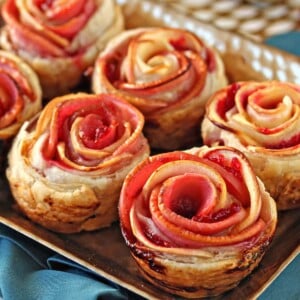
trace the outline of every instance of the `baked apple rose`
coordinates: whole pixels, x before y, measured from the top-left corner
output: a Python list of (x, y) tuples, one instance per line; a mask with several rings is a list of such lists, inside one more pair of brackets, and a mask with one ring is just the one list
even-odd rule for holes
[(208, 145), (221, 144), (235, 147), (244, 153), (253, 165), (256, 173), (263, 181), (267, 189), (275, 200), (279, 210), (300, 207), (300, 166), (298, 162), (300, 157), (300, 87), (294, 84), (274, 81), (266, 82), (237, 82), (217, 92), (210, 100), (207, 105), (207, 112), (202, 125), (202, 132), (203, 142)]
[(139, 28), (124, 31), (116, 36), (99, 55), (96, 61), (92, 78), (92, 90), (97, 93), (106, 92), (120, 94), (129, 102), (142, 111), (146, 119), (144, 131), (152, 148), (171, 150), (185, 148), (189, 145), (194, 145), (199, 139), (198, 129), (199, 123), (204, 113), (204, 108), (206, 101), (211, 94), (227, 84), (222, 60), (214, 49), (206, 46), (203, 41), (192, 33), (185, 30), (170, 28)]
[(13, 138), (17, 133), (24, 121), (28, 120), (41, 110), (42, 104), (42, 94), (39, 80), (32, 68), (21, 59), (15, 55), (6, 51), (0, 50), (0, 140), (7, 140)]
[(218, 295), (234, 287), (259, 264), (273, 236), (277, 221), (277, 212), (275, 202), (265, 190), (263, 184), (256, 176), (246, 157), (236, 149), (223, 146), (211, 148), (205, 146), (184, 151), (176, 151), (149, 157), (130, 172), (125, 179), (121, 193), (119, 205), (120, 222), (123, 236), (142, 272), (146, 279), (167, 292), (189, 298), (197, 298)]
[(97, 54), (105, 45), (111, 37), (120, 32), (124, 28), (123, 17), (120, 7), (115, 4), (113, 0), (30, 0), (7, 0), (3, 6), (2, 13), (5, 24), (1, 34), (0, 42), (2, 47), (15, 53), (27, 61), (39, 75), (44, 95), (47, 99), (67, 93), (79, 83), (85, 70), (94, 63)]
[(64, 233), (79, 232), (83, 230), (93, 230), (107, 226), (118, 219), (117, 203), (124, 178), (130, 170), (149, 155), (149, 146), (142, 132), (144, 121), (143, 115), (135, 108), (126, 102), (112, 95), (93, 95), (81, 93), (57, 97), (49, 102), (35, 121), (25, 122), (15, 140), (9, 155), (9, 163), (6, 174), (14, 197), (18, 206), (22, 212), (35, 222), (51, 230)]

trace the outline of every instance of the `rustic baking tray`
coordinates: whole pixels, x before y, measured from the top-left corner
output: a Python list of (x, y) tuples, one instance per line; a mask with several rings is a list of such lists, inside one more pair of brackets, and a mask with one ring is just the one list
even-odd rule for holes
[[(80, 264), (99, 275), (104, 277), (116, 283), (141, 297), (149, 299), (175, 299), (172, 295), (163, 292), (144, 280), (140, 275), (137, 266), (123, 240), (118, 222), (109, 228), (93, 232), (66, 235), (53, 233), (33, 223), (23, 216), (15, 209), (3, 169), (0, 176), (0, 222), (51, 249)], [(230, 81), (245, 80), (270, 80), (274, 79), (293, 82), (300, 84), (300, 59), (294, 56), (252, 41), (229, 32), (224, 32), (176, 12), (164, 5), (148, 1), (118, 0), (123, 8), (128, 28), (146, 26), (168, 26), (184, 28), (194, 32), (202, 38), (206, 43), (215, 47), (219, 50), (223, 58), (228, 76)], [(240, 283), (238, 287), (215, 299), (248, 299), (258, 297), (263, 291), (293, 259), (300, 251), (300, 209), (279, 213), (279, 221), (275, 236), (269, 249), (259, 266), (254, 272)]]

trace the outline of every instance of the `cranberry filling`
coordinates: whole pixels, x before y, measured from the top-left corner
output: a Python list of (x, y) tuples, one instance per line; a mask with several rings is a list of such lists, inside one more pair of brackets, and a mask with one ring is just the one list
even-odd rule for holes
[(0, 86), (1, 84), (0, 94), (1, 116), (3, 115), (12, 107), (18, 96), (18, 91), (12, 79), (7, 75), (3, 73), (1, 74), (0, 72)]
[(183, 175), (177, 176), (168, 180), (165, 185), (163, 189), (163, 200), (165, 205), (171, 210), (177, 214), (183, 217), (190, 219), (199, 214), (206, 213), (214, 206), (215, 196), (213, 184), (206, 178), (200, 175), (196, 174), (185, 174)]
[(300, 143), (300, 134), (297, 134), (295, 135), (289, 139), (288, 140), (284, 140), (280, 142), (277, 144), (271, 145), (267, 145), (268, 148), (273, 149), (282, 149), (292, 147), (298, 146)]
[(169, 43), (178, 51), (182, 51), (189, 50), (187, 44), (186, 40), (184, 36), (181, 36), (176, 39), (170, 40), (169, 39)]
[(226, 93), (225, 97), (218, 102), (217, 107), (217, 112), (220, 117), (221, 115), (221, 118), (225, 119), (225, 115), (227, 111), (231, 109), (235, 104), (235, 96), (237, 92), (240, 88), (240, 84), (236, 83), (233, 83), (232, 85), (228, 87)]
[(114, 121), (112, 124), (106, 125), (103, 121), (101, 117), (95, 114), (90, 114), (83, 119), (80, 125), (80, 134), (83, 142), (88, 148), (95, 149), (101, 149), (111, 144), (115, 140), (116, 132), (117, 125)]
[(240, 211), (241, 209), (241, 205), (237, 203), (232, 203), (228, 208), (224, 208), (217, 211), (210, 215), (206, 216), (195, 217), (192, 219), (199, 222), (212, 223), (222, 221)]

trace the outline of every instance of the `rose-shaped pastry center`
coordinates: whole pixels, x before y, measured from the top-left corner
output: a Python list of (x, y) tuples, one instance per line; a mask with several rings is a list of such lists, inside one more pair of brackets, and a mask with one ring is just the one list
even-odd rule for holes
[[(142, 89), (148, 89), (147, 93), (155, 87), (159, 87), (165, 94), (158, 96), (169, 102), (175, 101), (190, 89), (194, 84), (196, 74), (195, 71), (202, 70), (201, 77), (206, 77), (206, 67), (201, 56), (202, 46), (193, 36), (184, 37), (181, 33), (177, 32), (173, 33), (169, 30), (157, 30), (159, 31), (141, 34), (138, 38), (132, 39), (128, 46), (127, 54), (121, 65), (121, 82), (118, 83), (118, 88), (127, 90), (137, 96), (143, 96), (147, 95)], [(176, 97), (172, 96), (168, 96), (167, 91), (170, 95), (170, 83), (176, 90)], [(171, 42), (176, 38), (181, 39), (182, 43), (181, 47), (176, 48), (176, 44)], [(154, 93), (150, 98), (158, 98)], [(178, 83), (174, 85), (175, 80)], [(189, 80), (186, 80), (188, 75)]]
[(29, 53), (55, 57), (64, 55), (72, 40), (86, 24), (91, 16), (95, 12), (96, 5), (94, 0), (73, 0), (69, 1), (55, 0), (51, 1), (39, 0), (34, 1), (20, 0), (7, 0), (3, 7), (3, 18), (8, 25), (8, 29), (12, 31), (10, 37), (13, 43), (19, 48), (26, 49)]
[[(40, 103), (35, 102), (35, 101), (39, 95), (36, 95), (32, 83), (28, 77), (30, 75), (26, 72), (22, 73), (23, 66), (22, 65), (23, 62), (19, 62), (18, 59), (12, 55), (3, 51), (0, 55), (0, 130), (17, 124), (19, 122), (21, 126), (22, 121), (32, 116), (39, 109)], [(32, 107), (32, 114), (31, 111), (31, 105)]]
[(0, 74), (0, 118), (1, 116), (0, 123), (0, 128), (3, 128), (7, 126), (13, 122), (16, 116), (21, 110), (23, 105), (23, 101), (19, 101), (18, 91), (13, 81), (10, 77), (5, 74)]
[(128, 35), (116, 47), (108, 48), (107, 53), (101, 55), (97, 62), (97, 69), (106, 76), (105, 83), (112, 88), (127, 94), (131, 96), (135, 106), (138, 107), (145, 113), (168, 106), (186, 102), (192, 99), (200, 94), (205, 85), (207, 76), (216, 69), (215, 57), (207, 47), (205, 47), (201, 40), (191, 33), (180, 29), (160, 28), (152, 28), (141, 31), (136, 31), (128, 32)]
[[(221, 147), (216, 149), (205, 151), (198, 156), (182, 152), (166, 153), (152, 157), (150, 161), (145, 162), (138, 167), (125, 181), (120, 200), (120, 213), (124, 235), (133, 243), (135, 239), (150, 247), (188, 247), (192, 248), (207, 245), (219, 245), (238, 244), (255, 239), (265, 225), (265, 221), (259, 216), (262, 205), (262, 200), (259, 194), (259, 186), (250, 165), (242, 155), (229, 148)], [(132, 228), (133, 237), (125, 229)]]
[(113, 161), (124, 161), (136, 151), (138, 139), (140, 133), (143, 125), (143, 119), (141, 114), (133, 107), (113, 96), (109, 95), (91, 95), (79, 93), (80, 94), (68, 95), (54, 99), (46, 106), (38, 120), (35, 131), (36, 141), (32, 156), (34, 160), (34, 153), (41, 148), (44, 158), (50, 164), (55, 164), (61, 167), (65, 167), (83, 170), (96, 170)]
[(95, 114), (90, 114), (80, 122), (79, 129), (79, 135), (81, 138), (84, 145), (89, 148), (96, 149), (101, 149), (108, 145), (112, 143), (115, 138), (116, 134), (117, 127), (117, 123), (114, 119), (111, 124), (106, 124), (100, 116)]
[[(36, 18), (40, 23), (44, 18), (44, 23), (47, 19), (48, 24), (47, 27), (56, 33), (67, 38), (72, 38), (80, 29), (86, 22), (91, 12), (91, 1), (77, 0), (55, 0), (49, 1), (39, 0), (32, 3), (36, 5), (27, 6), (27, 10), (23, 11), (24, 15), (23, 16), (25, 23), (28, 19), (28, 24), (34, 27)], [(18, 1), (20, 2), (19, 7), (22, 8), (25, 1), (21, 4), (22, 1)], [(31, 19), (33, 16), (35, 19)], [(86, 13), (81, 13), (84, 11)], [(32, 22), (31, 24), (30, 19)]]
[(224, 89), (213, 97), (208, 104), (208, 109), (207, 116), (213, 123), (219, 126), (235, 132), (243, 144), (258, 147), (262, 147), (272, 149), (280, 149), (290, 147), (297, 147), (300, 141), (300, 134), (299, 130), (300, 122), (300, 111), (299, 107), (300, 101), (300, 88), (293, 84), (274, 82), (261, 83), (247, 82), (249, 83), (242, 82), (236, 83)]
[(214, 185), (205, 177), (200, 175), (192, 174), (183, 174), (168, 179), (164, 182), (159, 196), (162, 200), (166, 208), (183, 217), (191, 219), (195, 216), (200, 215), (203, 211), (208, 210), (210, 206), (214, 206), (215, 196), (216, 193)]

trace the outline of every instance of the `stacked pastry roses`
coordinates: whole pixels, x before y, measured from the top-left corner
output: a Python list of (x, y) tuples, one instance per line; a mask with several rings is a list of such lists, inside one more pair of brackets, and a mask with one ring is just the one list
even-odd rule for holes
[(108, 92), (123, 96), (129, 102), (142, 111), (146, 119), (144, 131), (152, 148), (167, 150), (186, 148), (199, 142), (199, 135), (198, 130), (200, 121), (203, 117), (205, 104), (209, 96), (227, 83), (222, 62), (218, 54), (214, 49), (207, 46), (195, 35), (185, 30), (170, 28), (139, 28), (125, 31), (115, 37), (100, 54), (96, 62), (92, 80), (93, 90), (97, 93)]
[(5, 140), (13, 138), (17, 133), (23, 122), (29, 119), (41, 110), (42, 104), (42, 93), (38, 77), (29, 65), (28, 65), (21, 59), (12, 53), (1, 50), (0, 53), (0, 139)]
[(257, 177), (245, 156), (238, 150), (224, 146), (211, 148), (205, 147), (192, 149), (187, 152), (178, 151), (156, 155), (142, 162), (128, 174), (123, 185), (119, 206), (120, 221), (123, 235), (144, 276), (155, 285), (173, 294), (189, 298), (196, 298), (217, 295), (235, 286), (256, 267), (262, 258), (273, 236), (277, 220), (277, 212), (275, 202), (265, 190), (263, 185)]
[(120, 8), (116, 6), (113, 0), (86, 0), (52, 1), (40, 0), (36, 1), (16, 0), (7, 0), (2, 9), (2, 15), (6, 25), (2, 30), (0, 42), (2, 47), (17, 54), (28, 62), (37, 73), (40, 79), (44, 96), (48, 99), (68, 92), (79, 83), (84, 70), (93, 64), (97, 54), (105, 45), (111, 37), (123, 30), (123, 17)]
[(270, 81), (266, 82), (237, 82), (217, 92), (208, 102), (206, 115), (202, 124), (202, 132), (203, 142), (208, 145), (220, 144), (231, 146), (240, 150), (249, 158), (257, 174), (264, 182), (265, 186), (277, 203), (278, 209), (290, 209), (300, 206), (300, 166), (299, 162), (300, 146), (300, 87), (294, 84), (283, 82)]
[(83, 230), (92, 230), (107, 226), (117, 219), (117, 204), (122, 183), (128, 172), (138, 163), (149, 155), (149, 147), (147, 141), (142, 134), (144, 119), (141, 113), (132, 106), (115, 96), (109, 95), (92, 95), (79, 93), (65, 95), (51, 100), (36, 119), (25, 123), (16, 138), (9, 154), (9, 165), (7, 171), (7, 175), (13, 195), (20, 209), (32, 220), (51, 230), (67, 233), (76, 232)]

